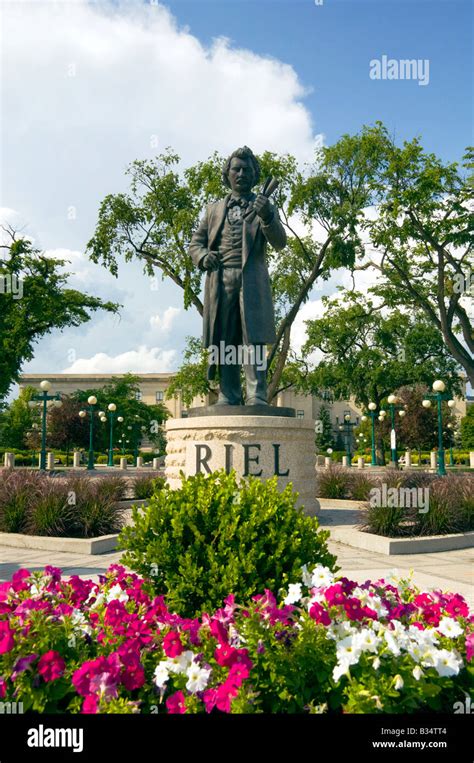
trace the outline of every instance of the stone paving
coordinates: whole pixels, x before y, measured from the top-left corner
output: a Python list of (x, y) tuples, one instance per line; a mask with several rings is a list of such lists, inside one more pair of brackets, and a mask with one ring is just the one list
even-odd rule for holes
[[(474, 586), (473, 569), (474, 553), (472, 549), (468, 549), (424, 554), (402, 555), (392, 556), (361, 550), (329, 540), (330, 551), (336, 555), (343, 574), (362, 583), (367, 579), (378, 579), (394, 569), (406, 574), (412, 569), (414, 582), (424, 589), (437, 588), (461, 593), (474, 610)], [(104, 572), (110, 564), (118, 563), (122, 552), (83, 556), (77, 554), (9, 548), (4, 546), (0, 548), (0, 581), (9, 579), (15, 571), (23, 567), (33, 570), (40, 569), (49, 564), (60, 567), (65, 575), (77, 574), (84, 577), (91, 577), (96, 581), (98, 575)]]

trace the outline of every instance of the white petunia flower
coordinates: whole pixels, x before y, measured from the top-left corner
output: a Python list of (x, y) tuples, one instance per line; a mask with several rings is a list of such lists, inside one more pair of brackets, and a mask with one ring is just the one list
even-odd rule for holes
[(317, 565), (312, 572), (311, 582), (314, 587), (323, 587), (330, 586), (334, 581), (334, 575), (328, 568), (321, 565)]
[(348, 636), (337, 643), (336, 651), (338, 662), (344, 662), (349, 665), (356, 664), (359, 660), (361, 654), (361, 650), (357, 644), (356, 637), (352, 636)]
[(386, 630), (384, 635), (386, 643), (389, 650), (393, 655), (398, 656), (400, 655), (400, 646), (397, 639), (392, 632)]
[(302, 566), (302, 581), (305, 586), (309, 588), (312, 584), (312, 574), (308, 572), (307, 566), (306, 564)]
[(420, 680), (420, 678), (424, 675), (422, 670), (418, 665), (413, 669), (412, 674), (416, 680)]
[(114, 600), (117, 600), (123, 602), (128, 601), (129, 598), (127, 592), (123, 591), (120, 585), (117, 584), (111, 588), (108, 592), (105, 598), (106, 602), (109, 603)]
[(154, 676), (153, 680), (157, 687), (162, 688), (165, 686), (169, 678), (169, 673), (166, 662), (160, 662), (155, 669)]
[(395, 677), (394, 682), (394, 686), (395, 690), (399, 691), (403, 688), (404, 684), (403, 678), (398, 674)]
[(440, 676), (448, 676), (446, 677), (457, 675), (462, 667), (463, 663), (459, 656), (454, 652), (442, 649), (443, 650), (438, 650), (437, 659), (435, 666), (435, 668)]
[(379, 657), (377, 656), (373, 661), (372, 665), (375, 670), (377, 670), (380, 666), (381, 662)]
[(192, 651), (188, 650), (175, 657), (169, 658), (165, 661), (163, 663), (166, 667), (168, 671), (177, 674), (186, 673), (189, 667), (192, 663), (194, 658), (194, 654)]
[(359, 632), (355, 638), (355, 642), (358, 648), (364, 651), (376, 652), (381, 640), (370, 628), (364, 628)]
[(302, 589), (301, 584), (297, 583), (298, 584), (290, 584), (288, 588), (288, 594), (284, 600), (284, 604), (288, 605), (297, 603), (301, 599), (302, 595)]
[(335, 666), (333, 670), (332, 675), (334, 681), (338, 681), (343, 675), (349, 675), (349, 664), (344, 661), (339, 663)]
[(446, 637), (454, 638), (462, 634), (463, 631), (461, 626), (456, 621), (449, 617), (442, 617), (438, 626), (437, 625), (437, 630), (441, 632)]
[(202, 668), (196, 663), (192, 663), (186, 673), (188, 680), (186, 684), (186, 687), (190, 692), (195, 693), (199, 691), (203, 691), (207, 685), (211, 670)]

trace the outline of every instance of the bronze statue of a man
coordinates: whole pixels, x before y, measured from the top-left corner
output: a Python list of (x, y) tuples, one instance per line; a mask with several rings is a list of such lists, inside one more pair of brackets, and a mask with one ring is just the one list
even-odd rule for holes
[[(251, 149), (245, 146), (233, 152), (223, 166), (223, 180), (232, 191), (223, 200), (208, 205), (204, 217), (192, 238), (189, 251), (195, 265), (206, 272), (203, 324), (203, 341), (206, 348), (214, 351), (210, 356), (208, 378), (214, 378), (217, 364), (219, 368), (220, 390), (217, 405), (239, 405), (243, 402), (240, 378), (240, 364), (244, 367), (246, 382), (246, 405), (267, 405), (266, 345), (276, 342), (275, 323), (270, 281), (266, 260), (266, 243), (270, 243), (278, 251), (286, 246), (286, 233), (280, 221), (277, 209), (264, 194), (253, 194), (252, 189), (260, 179), (260, 166)], [(252, 209), (256, 214), (245, 217)]]

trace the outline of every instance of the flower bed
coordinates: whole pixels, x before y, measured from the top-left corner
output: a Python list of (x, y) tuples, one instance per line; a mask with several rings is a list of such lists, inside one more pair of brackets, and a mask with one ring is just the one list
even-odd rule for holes
[(22, 702), (25, 711), (87, 713), (176, 713), (341, 712), (362, 713), (385, 712), (452, 712), (454, 702), (465, 699), (473, 678), (474, 621), (462, 596), (438, 592), (421, 594), (409, 581), (389, 578), (359, 585), (319, 565), (310, 572), (304, 567), (302, 581), (291, 585), (278, 599), (268, 590), (241, 605), (230, 594), (218, 611), (187, 619), (169, 611), (163, 597), (154, 595), (148, 582), (114, 564), (98, 584), (75, 576), (63, 580), (60, 570), (50, 567), (36, 574), (20, 569), (9, 582), (0, 584), (0, 700)]

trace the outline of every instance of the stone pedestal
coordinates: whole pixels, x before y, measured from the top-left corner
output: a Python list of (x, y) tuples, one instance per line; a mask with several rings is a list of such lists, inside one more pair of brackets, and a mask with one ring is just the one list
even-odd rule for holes
[(365, 461), (363, 457), (358, 457), (357, 463), (357, 467), (362, 470), (365, 466)]
[(406, 468), (410, 468), (412, 467), (411, 452), (412, 451), (407, 450), (405, 454), (405, 466)]
[(326, 469), (330, 468), (331, 464), (331, 458), (329, 457), (325, 457), (325, 462), (324, 464)]
[(165, 477), (171, 488), (176, 489), (181, 485), (180, 470), (187, 476), (198, 473), (208, 474), (220, 469), (235, 470), (238, 476), (256, 476), (267, 479), (276, 475), (281, 490), (290, 482), (299, 494), (298, 505), (304, 505), (307, 512), (313, 514), (317, 511), (314, 430), (314, 421), (287, 417), (266, 415), (214, 415), (170, 420), (166, 421), (167, 443), (167, 453), (165, 463)]
[(143, 467), (144, 463), (143, 461), (143, 457), (139, 456), (138, 455), (136, 462), (136, 467), (139, 468)]
[(347, 456), (343, 456), (342, 459), (342, 466), (344, 467), (348, 467), (348, 458)]
[(54, 453), (49, 453), (49, 451), (46, 455), (46, 469), (49, 470), (54, 470)]
[(430, 454), (430, 464), (431, 468), (436, 470), (437, 468), (437, 452), (432, 451)]
[(73, 456), (73, 468), (79, 468), (81, 464), (81, 453), (77, 451), (74, 451)]
[(159, 468), (159, 458), (155, 457), (153, 460), (152, 466), (153, 470), (158, 470)]
[(120, 469), (127, 469), (127, 463), (128, 465), (127, 459), (126, 457), (120, 457)]
[(469, 455), (470, 461), (470, 468), (474, 468), (474, 453), (472, 450)]
[(4, 457), (4, 465), (5, 469), (14, 468), (15, 464), (15, 456), (14, 454), (9, 452), (5, 452)]

